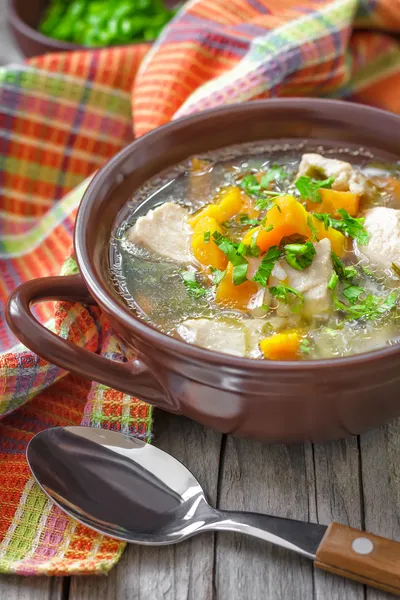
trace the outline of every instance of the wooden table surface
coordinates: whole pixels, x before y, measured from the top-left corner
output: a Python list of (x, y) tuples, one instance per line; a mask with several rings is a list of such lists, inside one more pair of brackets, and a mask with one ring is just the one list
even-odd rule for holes
[[(156, 411), (154, 432), (156, 444), (182, 461), (190, 468), (204, 487), (211, 503), (221, 508), (265, 512), (275, 515), (328, 524), (332, 520), (400, 540), (400, 421), (359, 437), (330, 443), (270, 446), (225, 436), (204, 428), (188, 420)], [(384, 600), (391, 596), (316, 570), (310, 561), (261, 541), (234, 534), (202, 534), (179, 545), (156, 549), (130, 545), (126, 550), (119, 564), (108, 576), (59, 578), (0, 576), (0, 600), (264, 600)], [(11, 45), (4, 19), (6, 0), (0, 0), (0, 63), (19, 60), (19, 55)]]

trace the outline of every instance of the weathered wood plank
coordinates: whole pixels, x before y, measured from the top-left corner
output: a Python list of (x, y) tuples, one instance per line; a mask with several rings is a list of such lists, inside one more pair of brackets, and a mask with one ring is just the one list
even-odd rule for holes
[[(365, 528), (373, 533), (391, 538), (400, 541), (400, 420), (364, 435), (360, 440), (361, 454), (362, 478), (365, 513)], [(367, 600), (387, 600), (394, 597), (368, 587), (367, 592)]]
[(63, 590), (64, 578), (34, 577), (27, 577), (0, 575), (0, 600), (63, 600)]
[[(212, 596), (214, 553), (214, 534), (203, 534), (195, 537), (179, 545), (159, 548), (148, 548), (132, 545), (127, 548), (121, 561), (108, 577), (72, 577), (69, 599), (76, 600), (149, 600), (210, 600)], [(215, 503), (216, 499), (221, 439), (221, 435), (181, 417), (172, 416), (156, 411), (156, 445), (171, 453), (191, 469), (204, 488), (211, 503)]]
[[(362, 494), (360, 478), (360, 459), (357, 438), (351, 438), (346, 440), (314, 445), (312, 453), (307, 452), (307, 459), (313, 461), (315, 473), (315, 504), (316, 514), (312, 515), (313, 519), (317, 518), (318, 522), (326, 525), (333, 521), (358, 528), (362, 528), (363, 520)], [(363, 600), (365, 593), (364, 586), (334, 575), (315, 569), (315, 599), (320, 600)]]
[[(220, 470), (220, 489), (218, 506), (225, 509), (261, 512), (284, 517), (307, 520), (309, 516), (309, 499), (305, 456), (303, 446), (268, 446), (248, 441), (228, 438)], [(239, 534), (217, 534), (215, 584), (217, 600), (269, 599), (274, 600), (307, 600), (313, 598), (313, 568), (311, 562), (299, 556), (256, 539), (241, 535)]]

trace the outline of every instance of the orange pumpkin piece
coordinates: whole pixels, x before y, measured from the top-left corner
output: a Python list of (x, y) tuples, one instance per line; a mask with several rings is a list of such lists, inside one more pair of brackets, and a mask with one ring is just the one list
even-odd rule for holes
[(216, 293), (216, 302), (226, 307), (240, 310), (244, 310), (246, 309), (251, 298), (257, 291), (257, 286), (255, 282), (247, 281), (239, 285), (234, 285), (233, 280), (233, 266), (230, 262), (227, 268), (227, 272), (219, 284)]
[(260, 343), (260, 348), (265, 358), (271, 360), (298, 360), (300, 353), (300, 344), (302, 340), (302, 336), (297, 330), (289, 330), (284, 332), (274, 334), (264, 339)]
[[(211, 266), (222, 271), (226, 268), (228, 261), (226, 256), (215, 243), (212, 236), (214, 232), (222, 233), (222, 229), (216, 219), (208, 216), (205, 216), (198, 221), (194, 229), (191, 246), (193, 254), (200, 263), (206, 266)], [(210, 238), (207, 243), (204, 239), (204, 232), (210, 232)]]
[[(331, 248), (340, 258), (344, 253), (347, 245), (347, 241), (345, 236), (341, 232), (329, 227), (326, 230), (324, 223), (316, 218), (312, 215), (310, 215), (311, 223), (315, 229), (317, 233), (317, 238), (320, 240), (327, 238), (331, 241)], [(313, 233), (310, 229), (309, 239), (313, 239)]]
[(188, 220), (189, 224), (193, 227), (195, 227), (199, 220), (206, 216), (214, 218), (221, 224), (229, 220), (237, 214), (241, 212), (248, 214), (251, 217), (257, 216), (258, 212), (253, 209), (251, 214), (249, 214), (249, 208), (251, 208), (251, 203), (249, 198), (241, 191), (239, 187), (231, 186), (220, 191), (216, 197), (217, 202), (207, 205)]
[(335, 217), (340, 218), (340, 214), (338, 213), (338, 209), (345, 209), (350, 215), (354, 217), (358, 214), (359, 206), (360, 196), (351, 192), (345, 191), (339, 191), (331, 189), (325, 189), (323, 188), (319, 190), (322, 198), (322, 203), (315, 203), (307, 202), (307, 207), (309, 211), (320, 213), (328, 213)]
[[(309, 237), (309, 229), (307, 223), (308, 214), (304, 207), (292, 196), (287, 195), (278, 197), (275, 201), (275, 205), (267, 212), (265, 225), (261, 228), (257, 237), (257, 244), (263, 253), (272, 246), (280, 244), (282, 238), (297, 234)], [(254, 228), (251, 232), (247, 232), (246, 237), (249, 241), (251, 238), (250, 233), (254, 233)], [(266, 231), (270, 226), (272, 226), (272, 230)], [(250, 243), (244, 240), (244, 243)]]

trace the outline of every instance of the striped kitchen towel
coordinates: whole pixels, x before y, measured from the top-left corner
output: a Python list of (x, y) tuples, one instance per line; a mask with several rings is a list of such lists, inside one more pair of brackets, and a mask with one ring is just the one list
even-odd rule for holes
[[(26, 445), (35, 433), (47, 427), (64, 424), (81, 424), (120, 430), (150, 440), (152, 409), (142, 402), (98, 384), (91, 384), (40, 359), (18, 344), (4, 322), (4, 307), (7, 296), (19, 283), (40, 276), (77, 272), (76, 262), (70, 252), (75, 213), (90, 176), (132, 139), (132, 108), (135, 135), (140, 135), (170, 120), (224, 104), (281, 96), (320, 96), (367, 103), (400, 113), (400, 47), (396, 37), (400, 30), (400, 0), (199, 0), (191, 0), (184, 6), (151, 49), (146, 45), (45, 56), (33, 59), (26, 65), (0, 68), (0, 270), (0, 433), (0, 572), (24, 574), (59, 574), (107, 572), (119, 559), (124, 545), (92, 532), (67, 517), (43, 495), (30, 477), (25, 458)], [(100, 310), (62, 302), (38, 307), (37, 315), (61, 336), (113, 360), (126, 360)]]

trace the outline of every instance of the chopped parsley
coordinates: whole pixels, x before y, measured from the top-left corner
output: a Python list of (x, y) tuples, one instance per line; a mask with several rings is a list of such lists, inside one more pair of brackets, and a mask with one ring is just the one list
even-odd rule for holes
[(275, 197), (281, 195), (281, 193), (268, 190), (262, 187), (261, 183), (258, 182), (256, 177), (252, 174), (244, 176), (239, 185), (245, 192), (248, 196), (252, 196), (257, 198), (256, 207), (257, 210), (268, 210), (274, 206), (274, 204), (270, 197)]
[(251, 242), (249, 245), (242, 242), (238, 245), (237, 253), (243, 256), (250, 256), (255, 257), (259, 255), (260, 253), (260, 249), (257, 245), (258, 230), (252, 235)]
[(204, 243), (209, 243), (210, 241), (211, 232), (210, 231), (206, 231), (205, 233), (204, 231)]
[(256, 226), (260, 224), (260, 222), (258, 219), (254, 218), (250, 218), (249, 215), (245, 214), (241, 214), (240, 216), (239, 214), (240, 223), (243, 225), (252, 226)]
[(221, 282), (224, 277), (226, 273), (226, 270), (220, 270), (213, 267), (211, 267), (211, 271), (212, 273), (211, 277), (213, 284), (213, 285), (217, 285)]
[(261, 197), (257, 199), (256, 203), (255, 208), (260, 211), (267, 211), (274, 207), (275, 206), (277, 206), (274, 201), (274, 200), (268, 197)]
[(353, 285), (348, 285), (350, 286), (345, 287), (342, 292), (344, 297), (347, 299), (350, 304), (355, 304), (357, 301), (359, 297), (364, 291), (361, 287)]
[(276, 246), (271, 246), (268, 250), (262, 259), (261, 263), (253, 277), (253, 281), (260, 283), (264, 287), (266, 287), (268, 279), (270, 276), (276, 262), (280, 258), (281, 254), (281, 250)]
[(328, 289), (333, 290), (336, 288), (339, 278), (336, 272), (333, 272), (329, 280), (328, 285), (327, 284)]
[(290, 299), (290, 294), (300, 301), (300, 308), (304, 303), (304, 297), (302, 293), (295, 289), (283, 283), (278, 284), (280, 285), (270, 287), (269, 290), (272, 295), (279, 300), (281, 300), (286, 303), (289, 303)]
[(317, 230), (314, 224), (313, 224), (311, 215), (308, 215), (307, 219), (307, 223), (310, 230), (312, 234), (312, 241), (319, 241), (318, 234)]
[(262, 188), (268, 189), (271, 183), (280, 180), (288, 178), (288, 173), (281, 167), (275, 164), (270, 167), (265, 175), (261, 179), (260, 184)]
[(333, 266), (335, 271), (341, 281), (351, 281), (357, 274), (355, 267), (350, 267), (352, 266), (346, 267), (339, 258), (332, 250), (331, 255)]
[(396, 292), (392, 292), (385, 298), (372, 295), (373, 294), (368, 295), (362, 300), (348, 306), (338, 299), (336, 293), (333, 294), (334, 307), (338, 310), (345, 313), (350, 320), (364, 319), (365, 320), (375, 320), (391, 310), (396, 306), (398, 299), (398, 295)]
[(309, 340), (307, 339), (303, 339), (300, 343), (300, 351), (304, 354), (310, 354), (311, 350), (311, 345)]
[(186, 271), (181, 273), (182, 278), (185, 286), (189, 294), (195, 298), (201, 298), (207, 294), (207, 290), (197, 281), (195, 272), (191, 271)]
[(233, 266), (233, 281), (234, 285), (239, 285), (245, 281), (247, 277), (248, 262), (238, 251), (239, 246), (233, 243), (218, 232), (214, 232), (212, 235), (215, 243), (226, 256)]
[(322, 188), (326, 188), (330, 189), (334, 180), (333, 176), (321, 181), (315, 180), (310, 177), (306, 176), (301, 176), (296, 180), (295, 185), (300, 194), (301, 198), (304, 200), (308, 200), (313, 203), (318, 203), (322, 202), (322, 198), (319, 190)]
[(329, 213), (313, 213), (314, 217), (323, 222), (326, 230), (330, 227), (335, 229), (341, 232), (348, 237), (355, 239), (360, 245), (367, 245), (370, 237), (363, 225), (365, 218), (352, 218), (345, 209), (339, 209), (338, 212), (342, 217), (342, 219), (333, 219)]
[(233, 271), (232, 281), (235, 286), (239, 285), (243, 283), (247, 280), (247, 275), (248, 265), (247, 260), (246, 262), (238, 265), (234, 266)]
[(293, 268), (297, 270), (303, 270), (311, 264), (316, 251), (312, 242), (307, 242), (304, 244), (288, 244), (284, 247), (286, 262)]

